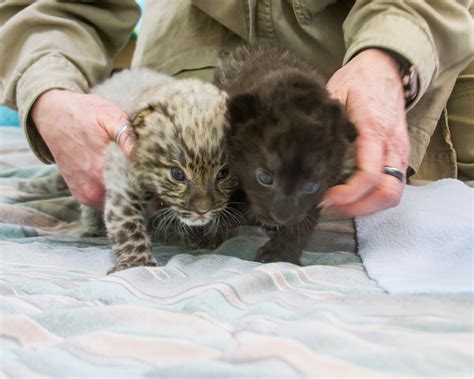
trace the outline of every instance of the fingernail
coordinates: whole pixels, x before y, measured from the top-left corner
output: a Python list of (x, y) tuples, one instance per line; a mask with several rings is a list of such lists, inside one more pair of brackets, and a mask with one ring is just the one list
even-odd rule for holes
[(328, 208), (332, 206), (333, 204), (333, 202), (329, 200), (324, 200), (320, 202), (317, 206), (317, 208), (322, 209)]

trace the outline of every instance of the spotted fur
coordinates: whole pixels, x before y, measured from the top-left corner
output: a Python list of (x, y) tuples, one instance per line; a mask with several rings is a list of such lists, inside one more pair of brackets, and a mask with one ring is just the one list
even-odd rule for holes
[[(194, 248), (214, 247), (222, 241), (230, 227), (238, 223), (238, 217), (234, 209), (228, 206), (230, 196), (237, 186), (237, 180), (227, 169), (227, 157), (224, 145), (226, 94), (210, 84), (194, 79), (177, 80), (148, 70), (130, 70), (118, 74), (96, 88), (94, 92), (116, 103), (130, 114), (130, 134), (134, 141), (134, 146), (129, 160), (114, 142), (109, 145), (104, 176), (106, 191), (104, 214), (86, 207), (82, 213), (82, 224), (87, 234), (100, 234), (105, 227), (117, 257), (116, 265), (110, 269), (109, 273), (136, 266), (153, 266), (157, 264), (151, 253), (150, 227), (155, 231), (154, 235), (168, 242), (182, 242)], [(147, 216), (150, 202), (159, 202), (163, 208), (149, 220)], [(171, 170), (181, 170), (186, 180), (176, 180)]]

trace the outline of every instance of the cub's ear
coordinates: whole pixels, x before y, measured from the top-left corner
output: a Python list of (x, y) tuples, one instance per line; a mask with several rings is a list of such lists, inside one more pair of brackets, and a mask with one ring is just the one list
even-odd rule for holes
[(231, 97), (227, 102), (227, 117), (232, 128), (237, 127), (244, 126), (257, 117), (259, 105), (259, 100), (257, 96), (252, 94), (243, 94)]
[(325, 90), (323, 84), (316, 81), (308, 79), (309, 80), (298, 80), (291, 84), (287, 91), (288, 91), (288, 95), (291, 99), (295, 107), (300, 110), (307, 114), (312, 114), (320, 104), (324, 103), (326, 96)]
[(140, 109), (133, 114), (129, 118), (132, 131), (131, 134), (133, 138), (137, 138), (140, 136), (140, 132), (144, 127), (146, 123), (146, 118), (151, 114), (156, 111), (155, 107), (152, 105), (148, 105)]

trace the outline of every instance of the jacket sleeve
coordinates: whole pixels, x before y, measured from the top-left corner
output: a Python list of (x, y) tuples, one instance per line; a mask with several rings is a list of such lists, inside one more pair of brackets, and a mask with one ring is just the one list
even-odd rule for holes
[(5, 2), (0, 5), (0, 55), (0, 103), (19, 110), (21, 123), (25, 128), (30, 145), (38, 157), (45, 162), (52, 162), (51, 153), (33, 125), (27, 118), (31, 107), (39, 95), (50, 89), (57, 88), (66, 89), (77, 92), (86, 92), (91, 86), (107, 77), (112, 68), (113, 60), (127, 42), (139, 15), (139, 7), (131, 0), (107, 2), (61, 2), (57, 1), (39, 2)]
[(379, 47), (391, 50), (401, 55), (414, 65), (419, 75), (419, 94), (413, 105), (429, 87), (432, 82), (447, 68), (451, 69), (459, 65), (459, 72), (467, 65), (474, 55), (474, 30), (473, 21), (468, 9), (472, 0), (453, 0), (447, 1), (433, 0), (423, 1), (419, 0), (407, 1), (377, 0), (378, 1), (358, 0), (351, 10), (343, 25), (344, 38), (347, 50), (344, 59), (344, 64), (360, 51), (370, 47)]

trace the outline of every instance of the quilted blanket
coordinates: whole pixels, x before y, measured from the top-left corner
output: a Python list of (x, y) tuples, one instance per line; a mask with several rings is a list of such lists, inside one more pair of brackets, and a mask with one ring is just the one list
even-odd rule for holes
[(268, 239), (264, 231), (253, 227), (240, 227), (234, 236), (214, 251), (190, 251), (180, 247), (154, 243), (153, 253), (161, 266), (156, 268), (134, 268), (106, 276), (114, 258), (109, 243), (105, 238), (83, 239), (75, 237), (78, 226), (78, 204), (70, 197), (43, 197), (17, 191), (15, 184), (18, 179), (45, 175), (52, 168), (38, 163), (28, 149), (19, 129), (1, 128), (0, 133), (0, 318), (0, 376), (9, 378), (24, 377), (121, 377), (194, 378), (415, 377), (473, 377), (473, 300), (468, 296), (426, 295), (389, 295), (368, 277), (357, 254), (352, 220), (324, 220), (315, 231), (310, 245), (304, 253), (302, 267), (286, 263), (259, 264), (253, 261), (257, 248)]

